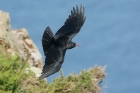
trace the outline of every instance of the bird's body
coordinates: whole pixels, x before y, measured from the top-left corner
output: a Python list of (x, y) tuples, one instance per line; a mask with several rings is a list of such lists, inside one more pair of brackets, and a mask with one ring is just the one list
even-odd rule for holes
[(43, 66), (42, 75), (38, 78), (41, 79), (42, 79), (51, 75), (59, 71), (61, 67), (64, 60), (64, 57), (67, 49), (71, 49), (75, 47), (76, 46), (78, 46), (78, 44), (75, 44), (77, 43), (71, 41), (74, 36), (79, 32), (81, 28), (84, 23), (85, 19), (84, 13), (84, 9), (81, 4), (80, 9), (80, 11), (77, 5), (75, 10), (74, 6), (72, 11), (71, 12), (71, 16), (70, 14), (64, 25), (57, 31), (55, 35), (52, 32), (50, 28), (51, 27), (47, 27), (45, 31), (44, 32), (42, 39), (42, 44), (45, 56), (46, 56), (45, 61), (45, 65)]

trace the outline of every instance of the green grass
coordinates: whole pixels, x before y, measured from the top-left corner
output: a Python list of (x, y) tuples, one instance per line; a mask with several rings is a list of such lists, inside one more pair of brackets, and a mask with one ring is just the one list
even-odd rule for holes
[(24, 62), (16, 55), (14, 55), (8, 54), (2, 46), (0, 46), (0, 93), (96, 93), (97, 91), (101, 91), (101, 89), (99, 86), (99, 82), (104, 79), (105, 75), (103, 68), (99, 67), (92, 68), (88, 70), (84, 70), (79, 74), (74, 73), (65, 77), (63, 75), (61, 70), (60, 72), (60, 77), (54, 79), (52, 83), (49, 83), (44, 80), (39, 81), (31, 71), (28, 72), (30, 73), (26, 73), (26, 68), (29, 68), (29, 66), (25, 60)]
[(15, 93), (20, 87), (20, 81), (25, 73), (24, 73), (23, 69), (24, 71), (26, 66), (27, 68), (26, 62), (21, 62), (19, 57), (15, 55), (14, 56), (10, 54), (7, 53), (3, 47), (0, 47), (0, 93)]

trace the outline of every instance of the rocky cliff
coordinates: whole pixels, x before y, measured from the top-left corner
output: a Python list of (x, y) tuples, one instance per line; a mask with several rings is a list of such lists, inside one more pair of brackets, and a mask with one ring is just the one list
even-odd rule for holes
[(2, 44), (5, 48), (7, 51), (8, 52), (12, 54), (13, 55), (19, 55), (21, 59), (21, 60), (25, 61), (25, 60), (29, 63), (31, 67), (29, 69), (33, 71), (36, 75), (37, 77), (40, 76), (41, 71), (42, 67), (42, 57), (38, 49), (30, 37), (26, 29), (24, 28), (19, 29), (15, 30), (17, 29), (12, 29), (10, 24), (10, 20), (9, 13), (8, 13), (1, 11), (0, 12), (0, 44)]
[[(9, 14), (4, 12), (0, 11), (0, 93), (101, 93), (101, 90), (102, 92), (104, 86), (102, 87), (101, 88), (100, 84), (104, 79), (106, 75), (104, 72), (105, 71), (105, 67), (99, 67), (97, 66), (88, 70), (84, 70), (80, 72), (80, 74), (73, 73), (65, 77), (63, 75), (61, 70), (60, 72), (60, 76), (57, 78), (51, 83), (46, 82), (43, 80), (37, 80), (40, 75), (42, 67), (42, 57), (36, 46), (33, 42), (28, 34), (27, 29), (23, 28), (16, 30), (11, 28)], [(30, 64), (25, 64), (28, 62)]]

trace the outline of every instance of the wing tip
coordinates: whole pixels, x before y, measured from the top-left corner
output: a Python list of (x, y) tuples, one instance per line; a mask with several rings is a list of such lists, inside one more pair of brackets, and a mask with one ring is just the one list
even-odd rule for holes
[(44, 78), (40, 76), (39, 79), (40, 80), (42, 80)]
[(41, 80), (47, 77), (48, 77), (46, 73), (42, 73), (42, 74), (39, 78), (39, 80)]
[(74, 17), (76, 16), (81, 18), (81, 21), (82, 19), (84, 23), (85, 18), (84, 13), (85, 15), (85, 9), (82, 5), (81, 3), (79, 8), (77, 4), (75, 8), (74, 6), (72, 11), (71, 9), (71, 15), (69, 16)]

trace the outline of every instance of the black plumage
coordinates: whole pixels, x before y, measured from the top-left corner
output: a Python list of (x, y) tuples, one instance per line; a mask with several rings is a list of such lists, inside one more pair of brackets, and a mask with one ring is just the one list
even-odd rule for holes
[(76, 8), (73, 7), (73, 10), (71, 12), (71, 16), (70, 14), (63, 26), (57, 31), (55, 35), (52, 32), (50, 28), (51, 27), (47, 27), (45, 31), (44, 32), (42, 39), (42, 44), (45, 56), (46, 56), (45, 61), (45, 65), (43, 66), (42, 75), (38, 78), (41, 79), (42, 79), (51, 75), (59, 71), (61, 67), (64, 60), (64, 57), (67, 49), (70, 49), (75, 47), (79, 45), (77, 44), (76, 43), (71, 41), (72, 39), (80, 30), (85, 21), (86, 17), (84, 15), (84, 7), (80, 6), (80, 10), (76, 4)]

